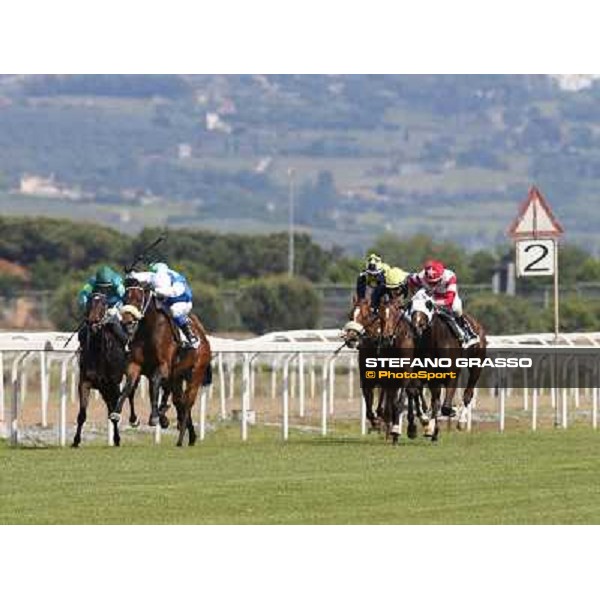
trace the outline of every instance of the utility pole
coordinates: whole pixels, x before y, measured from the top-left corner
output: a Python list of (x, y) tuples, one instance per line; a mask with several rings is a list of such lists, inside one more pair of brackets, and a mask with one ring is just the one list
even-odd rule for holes
[(290, 278), (294, 276), (294, 261), (295, 257), (294, 238), (294, 191), (295, 193), (294, 184), (295, 170), (290, 167), (287, 172), (288, 173), (289, 193), (289, 235), (288, 258), (288, 273)]

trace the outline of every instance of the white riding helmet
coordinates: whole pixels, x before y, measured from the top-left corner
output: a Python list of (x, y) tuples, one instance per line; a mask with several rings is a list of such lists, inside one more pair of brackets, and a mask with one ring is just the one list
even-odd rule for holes
[(156, 262), (158, 263), (152, 263), (150, 266), (150, 271), (154, 273), (156, 273), (165, 272), (169, 270), (168, 264), (160, 262)]

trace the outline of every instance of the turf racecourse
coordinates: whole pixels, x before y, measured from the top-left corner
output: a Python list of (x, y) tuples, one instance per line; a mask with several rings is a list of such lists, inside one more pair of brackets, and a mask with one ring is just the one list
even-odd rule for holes
[(252, 428), (250, 441), (241, 443), (238, 428), (222, 428), (194, 448), (176, 449), (169, 440), (155, 448), (147, 437), (119, 449), (89, 445), (78, 449), (13, 449), (0, 444), (0, 524), (374, 524), (600, 524), (600, 433), (583, 426), (565, 431), (519, 432), (446, 433), (437, 446), (423, 439), (412, 442), (404, 438), (395, 449), (373, 434), (363, 438), (338, 428), (330, 438), (293, 431), (289, 442), (280, 442), (277, 430)]

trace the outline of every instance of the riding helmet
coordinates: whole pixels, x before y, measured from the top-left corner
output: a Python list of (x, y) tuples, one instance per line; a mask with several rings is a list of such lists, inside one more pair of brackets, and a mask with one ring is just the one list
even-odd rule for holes
[(444, 273), (445, 267), (441, 262), (434, 260), (429, 260), (425, 263), (424, 268), (425, 280), (429, 283), (436, 283), (440, 281)]
[(97, 285), (107, 285), (112, 284), (114, 274), (113, 270), (109, 267), (103, 264), (97, 271), (95, 276)]

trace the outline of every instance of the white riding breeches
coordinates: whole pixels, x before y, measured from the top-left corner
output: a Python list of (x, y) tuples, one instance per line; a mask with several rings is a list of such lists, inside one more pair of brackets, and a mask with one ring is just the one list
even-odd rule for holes
[(192, 309), (192, 302), (177, 302), (179, 303), (171, 304), (170, 309), (171, 313), (174, 318), (183, 317), (188, 315)]
[(122, 305), (116, 305), (112, 307), (107, 309), (107, 311), (108, 321), (115, 322), (121, 322), (122, 318), (120, 310), (122, 307)]
[(456, 295), (453, 302), (452, 307), (454, 314), (458, 317), (462, 316), (463, 310), (463, 304), (461, 298), (457, 295)]

